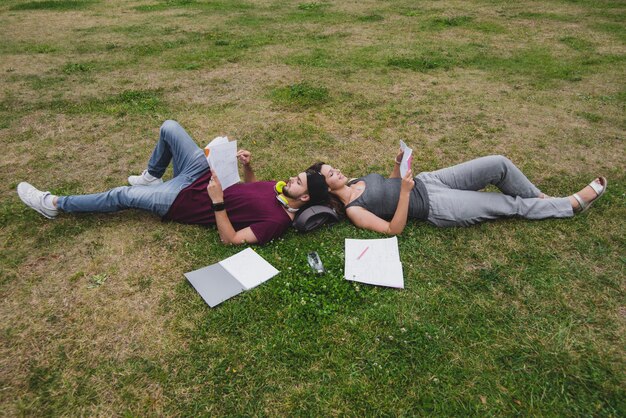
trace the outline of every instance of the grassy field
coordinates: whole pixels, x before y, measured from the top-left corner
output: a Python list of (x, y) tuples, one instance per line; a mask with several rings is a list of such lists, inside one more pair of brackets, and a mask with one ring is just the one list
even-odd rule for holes
[[(617, 0), (471, 1), (142, 0), (43, 1), (0, 1), (0, 300), (0, 416), (392, 416), (442, 415), (624, 416), (626, 412), (625, 344), (626, 180), (626, 3)], [(303, 236), (294, 232), (256, 250), (281, 271), (272, 281), (210, 310), (182, 275), (242, 250), (220, 245), (216, 230), (161, 222), (156, 216), (133, 211), (107, 215), (62, 216), (50, 222), (21, 204), (14, 187), (22, 180), (57, 194), (91, 193), (124, 184), (128, 175), (143, 170), (163, 120), (177, 119), (201, 145), (224, 133), (252, 151), (258, 178), (282, 179), (321, 159), (340, 167), (346, 174), (389, 173), (401, 138), (415, 149), (414, 171), (432, 170), (487, 154), (506, 154), (548, 195), (571, 195), (599, 174), (609, 177), (609, 191), (589, 212), (571, 219), (540, 221), (506, 220), (463, 229), (437, 229), (424, 223), (410, 223), (399, 239), (406, 288), (400, 291), (343, 281), (343, 238), (377, 238), (346, 223)], [(330, 271), (318, 278), (306, 266), (306, 252), (316, 249)]]

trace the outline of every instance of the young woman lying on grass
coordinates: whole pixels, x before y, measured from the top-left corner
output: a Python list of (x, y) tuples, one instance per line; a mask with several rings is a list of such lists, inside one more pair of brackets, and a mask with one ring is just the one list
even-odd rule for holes
[[(314, 164), (311, 169), (319, 171), (325, 178), (330, 193), (337, 198), (339, 205), (344, 208), (346, 216), (358, 227), (391, 235), (400, 234), (406, 225), (408, 218), (428, 221), (437, 227), (467, 226), (488, 220), (516, 216), (528, 219), (563, 218), (585, 211), (607, 190), (607, 180), (603, 177), (598, 177), (577, 193), (567, 197), (555, 198), (545, 195), (506, 157), (498, 155), (487, 156), (435, 171), (419, 173), (415, 178), (409, 168), (404, 178), (400, 178), (400, 163), (403, 155), (401, 151), (396, 158), (393, 171), (388, 179), (378, 174), (370, 174), (364, 177), (350, 180), (343, 175), (340, 170), (321, 162)], [(491, 184), (496, 186), (502, 193), (478, 191)]]

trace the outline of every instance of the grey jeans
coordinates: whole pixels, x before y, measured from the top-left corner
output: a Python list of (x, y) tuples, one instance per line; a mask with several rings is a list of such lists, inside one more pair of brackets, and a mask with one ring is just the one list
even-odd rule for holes
[[(560, 218), (573, 216), (573, 209), (568, 198), (555, 198), (539, 199), (541, 191), (529, 181), (525, 175), (507, 158), (499, 155), (493, 155), (480, 158), (437, 171), (420, 173), (417, 177), (425, 184), (429, 200), (429, 212), (428, 221), (438, 227), (459, 226), (466, 226), (503, 217), (517, 216), (528, 219)], [(503, 193), (478, 191), (491, 184), (495, 186)]]

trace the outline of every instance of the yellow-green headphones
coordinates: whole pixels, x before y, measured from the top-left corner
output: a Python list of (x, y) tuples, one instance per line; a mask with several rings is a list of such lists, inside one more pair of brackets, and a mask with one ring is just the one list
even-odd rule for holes
[(278, 181), (275, 186), (275, 190), (277, 194), (276, 199), (290, 212), (296, 212), (299, 210), (289, 207), (289, 206), (287, 198), (282, 194), (284, 186), (286, 186), (286, 182), (282, 181)]

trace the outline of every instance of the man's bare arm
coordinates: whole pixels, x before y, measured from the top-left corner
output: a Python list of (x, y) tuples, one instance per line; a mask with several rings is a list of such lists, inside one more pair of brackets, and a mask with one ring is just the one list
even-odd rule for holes
[[(227, 211), (224, 207), (223, 209), (215, 211), (215, 218), (216, 224), (221, 241), (225, 244), (253, 244), (258, 242), (257, 238), (250, 227), (244, 228), (238, 231), (235, 230), (227, 214)], [(212, 176), (207, 187), (207, 192), (212, 202), (214, 207), (224, 204), (224, 200), (223, 191), (218, 177), (212, 171)]]
[(257, 180), (253, 170), (251, 166), (251, 153), (248, 151), (243, 149), (238, 151), (237, 156), (238, 159), (242, 164), (244, 172), (244, 182), (247, 183), (256, 182)]

